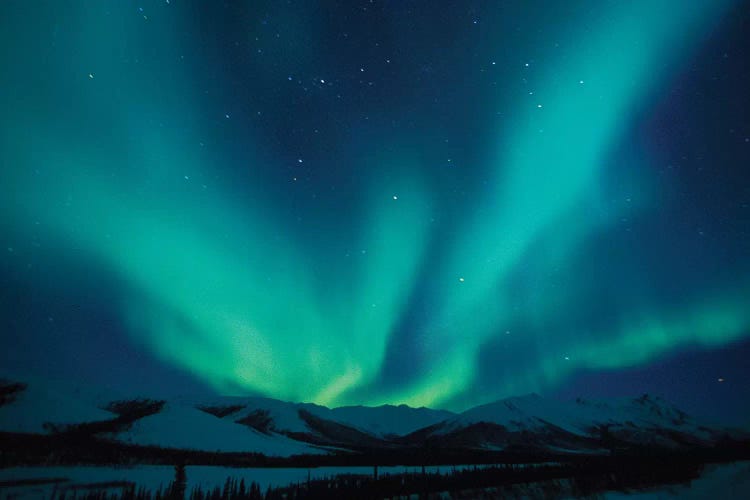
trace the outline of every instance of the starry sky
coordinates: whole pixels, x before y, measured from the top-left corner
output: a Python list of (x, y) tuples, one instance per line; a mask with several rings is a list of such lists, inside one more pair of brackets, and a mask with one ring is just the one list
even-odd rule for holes
[(457, 409), (533, 391), (554, 397), (618, 397), (655, 391), (689, 410), (741, 424), (750, 424), (750, 92), (750, 3), (739, 0), (575, 0), (449, 1), (398, 0), (195, 2), (181, 0), (74, 2), (8, 0), (0, 6), (0, 362), (4, 372), (101, 384), (123, 390), (180, 393), (252, 394), (331, 405), (400, 403)]

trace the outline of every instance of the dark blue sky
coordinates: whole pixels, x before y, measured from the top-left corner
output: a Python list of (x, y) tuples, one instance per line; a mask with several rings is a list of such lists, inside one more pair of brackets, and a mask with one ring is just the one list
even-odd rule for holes
[(175, 2), (102, 2), (94, 5), (9, 1), (0, 8), (2, 134), (0, 138), (0, 362), (8, 376), (28, 374), (156, 393), (252, 393), (332, 405), (402, 403), (456, 409), (531, 391), (558, 397), (607, 397), (656, 392), (691, 411), (740, 424), (748, 424), (750, 329), (750, 86), (750, 5), (745, 1), (551, 1), (460, 2), (393, 1), (205, 3)]

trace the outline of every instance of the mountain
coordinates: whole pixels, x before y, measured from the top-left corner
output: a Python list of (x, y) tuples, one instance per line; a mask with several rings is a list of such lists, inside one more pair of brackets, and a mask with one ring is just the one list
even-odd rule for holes
[(509, 398), (473, 408), (429, 428), (420, 430), (404, 438), (405, 442), (417, 443), (431, 440), (450, 447), (514, 451), (550, 451), (568, 453), (608, 453), (613, 449), (644, 447), (676, 450), (694, 447), (710, 447), (726, 439), (746, 439), (747, 435), (741, 432), (702, 424), (661, 398), (645, 395), (631, 400), (599, 401), (588, 401), (580, 398), (573, 402), (560, 402), (543, 398), (535, 393), (526, 396)]
[(153, 445), (170, 448), (193, 449), (209, 451), (236, 452), (250, 451), (267, 455), (288, 456), (292, 455), (325, 453), (323, 451), (304, 442), (294, 440), (280, 434), (272, 433), (266, 434), (255, 431), (228, 419), (219, 418), (200, 410), (192, 402), (176, 401), (167, 401), (159, 412), (136, 420), (128, 429), (113, 434), (115, 438), (128, 443), (147, 445)]
[(329, 408), (307, 403), (292, 403), (261, 397), (223, 397), (193, 400), (182, 398), (167, 401), (114, 394), (109, 398), (101, 394), (58, 383), (47, 384), (40, 381), (28, 383), (0, 382), (0, 432), (41, 434), (70, 432), (85, 433), (129, 444), (210, 451), (231, 452), (247, 451), (276, 456), (325, 453), (326, 449), (342, 448), (384, 447), (389, 445), (388, 439), (441, 421), (454, 414), (445, 411), (399, 406)]
[(45, 433), (45, 424), (56, 423), (88, 422), (110, 419), (112, 415), (101, 407), (108, 401), (95, 394), (77, 388), (54, 382), (33, 381), (29, 383), (0, 380), (0, 430), (8, 432), (33, 433)]
[(241, 452), (250, 451), (271, 455), (315, 454), (324, 452), (308, 444), (277, 435), (264, 435), (228, 421), (221, 420), (199, 410), (192, 402), (152, 400), (140, 398), (125, 398), (120, 394), (111, 395), (111, 400), (100, 393), (75, 388), (58, 383), (4, 383), (0, 381), (0, 396), (9, 393), (9, 398), (0, 399), (0, 432), (43, 434), (72, 432), (86, 432), (125, 443), (160, 447), (227, 452)]
[(217, 398), (195, 405), (198, 409), (219, 419), (241, 424), (265, 435), (281, 435), (300, 441), (320, 446), (347, 447), (359, 448), (366, 447), (389, 447), (391, 439), (443, 421), (455, 415), (451, 412), (424, 408), (412, 408), (405, 405), (398, 406), (386, 405), (375, 407), (354, 406), (333, 408), (307, 403), (292, 403), (266, 398)]
[(293, 403), (259, 397), (174, 398), (169, 400), (149, 399), (81, 390), (57, 384), (0, 382), (0, 434), (6, 436), (74, 436), (98, 442), (212, 452), (248, 452), (281, 457), (335, 453), (342, 450), (398, 453), (425, 449), (546, 454), (609, 454), (618, 450), (649, 449), (677, 450), (708, 449), (723, 443), (750, 441), (746, 433), (702, 424), (661, 398), (648, 395), (626, 400), (594, 401), (579, 399), (567, 403), (548, 399), (535, 394), (510, 398), (475, 407), (458, 414), (447, 411), (386, 405), (378, 407), (355, 406), (332, 408), (306, 403)]

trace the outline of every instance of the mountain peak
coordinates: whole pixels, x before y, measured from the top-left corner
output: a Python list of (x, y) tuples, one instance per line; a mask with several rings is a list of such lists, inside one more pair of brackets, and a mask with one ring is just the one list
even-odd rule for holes
[(0, 386), (8, 394), (0, 408), (0, 431), (42, 434), (76, 428), (96, 433), (109, 428), (107, 438), (138, 445), (229, 451), (254, 451), (270, 455), (327, 453), (328, 447), (342, 448), (420, 446), (428, 439), (452, 447), (548, 451), (552, 453), (601, 453), (614, 443), (618, 446), (659, 446), (677, 449), (687, 446), (712, 446), (719, 439), (747, 439), (724, 429), (696, 424), (693, 419), (660, 396), (646, 394), (630, 399), (610, 401), (594, 401), (581, 398), (568, 402), (545, 398), (536, 393), (510, 397), (469, 409), (460, 414), (405, 405), (355, 406), (332, 408), (306, 403), (294, 403), (261, 397), (210, 397), (203, 400), (184, 401), (172, 398), (166, 401), (124, 397), (115, 393), (102, 394), (76, 390), (64, 391), (54, 386), (6, 384)]

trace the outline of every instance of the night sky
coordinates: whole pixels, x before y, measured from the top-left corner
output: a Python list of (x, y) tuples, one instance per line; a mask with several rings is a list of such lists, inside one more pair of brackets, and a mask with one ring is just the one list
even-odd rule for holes
[(329, 405), (402, 403), (459, 410), (503, 397), (535, 392), (553, 397), (620, 397), (655, 392), (695, 413), (750, 426), (750, 33), (750, 3), (737, 0), (310, 1), (190, 2), (180, 0), (76, 2), (8, 0), (0, 4), (0, 359), (3, 375), (46, 377), (146, 393), (254, 394)]

